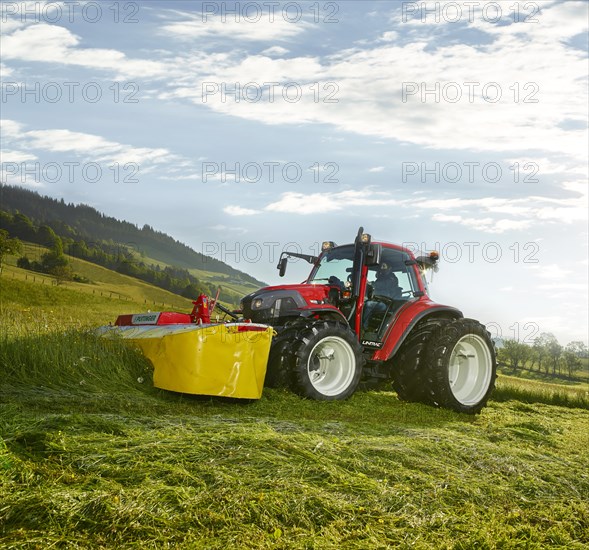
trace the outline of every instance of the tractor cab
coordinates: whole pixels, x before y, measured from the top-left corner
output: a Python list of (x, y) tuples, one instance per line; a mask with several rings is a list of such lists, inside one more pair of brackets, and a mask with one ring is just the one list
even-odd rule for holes
[[(425, 294), (414, 261), (409, 252), (403, 250), (399, 247), (382, 243), (373, 243), (371, 247), (378, 247), (378, 251), (366, 256), (370, 259), (356, 268), (354, 264), (355, 254), (355, 245), (346, 245), (338, 247), (327, 247), (316, 263), (306, 283), (314, 285), (329, 285), (330, 289), (331, 301), (346, 317), (350, 325), (359, 336), (364, 346), (374, 349), (380, 347), (389, 328), (399, 310), (409, 302), (416, 300)], [(360, 272), (358, 291), (353, 290), (354, 275), (356, 271)]]

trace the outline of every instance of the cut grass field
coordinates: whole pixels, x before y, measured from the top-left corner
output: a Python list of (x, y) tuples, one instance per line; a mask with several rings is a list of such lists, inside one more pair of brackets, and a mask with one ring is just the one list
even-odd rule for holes
[[(266, 548), (271, 549), (486, 548), (586, 548), (589, 544), (589, 405), (570, 385), (554, 388), (570, 394), (565, 406), (553, 404), (542, 383), (501, 378), (496, 396), (479, 416), (472, 417), (416, 404), (400, 402), (392, 392), (362, 392), (343, 402), (311, 402), (285, 391), (265, 390), (261, 400), (249, 402), (177, 395), (152, 387), (150, 365), (143, 357), (117, 342), (103, 341), (76, 327), (88, 326), (88, 309), (113, 317), (118, 302), (48, 285), (39, 297), (32, 283), (2, 279), (0, 349), (0, 548)], [(19, 311), (37, 312), (40, 307), (45, 319), (19, 317)], [(512, 394), (517, 389), (527, 402)]]

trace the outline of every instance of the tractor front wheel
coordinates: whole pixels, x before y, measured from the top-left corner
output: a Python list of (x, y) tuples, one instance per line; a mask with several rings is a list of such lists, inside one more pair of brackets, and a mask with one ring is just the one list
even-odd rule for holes
[(344, 324), (334, 321), (317, 321), (298, 333), (297, 339), (289, 349), (293, 360), (289, 362), (293, 371), (294, 390), (301, 395), (308, 398), (319, 400), (338, 400), (345, 399), (352, 395), (358, 386), (361, 377), (363, 361), (362, 349), (354, 333)]

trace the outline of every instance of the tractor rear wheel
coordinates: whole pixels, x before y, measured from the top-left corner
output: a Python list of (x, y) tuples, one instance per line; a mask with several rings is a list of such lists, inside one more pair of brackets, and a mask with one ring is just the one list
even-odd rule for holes
[(308, 325), (296, 335), (296, 340), (284, 350), (292, 357), (286, 360), (292, 367), (294, 390), (301, 395), (308, 398), (319, 400), (338, 400), (345, 399), (352, 395), (358, 386), (362, 372), (363, 359), (361, 347), (354, 332), (344, 324), (336, 321), (319, 321)]
[(485, 406), (494, 387), (496, 378), (496, 359), (494, 346), (489, 333), (483, 325), (472, 319), (458, 319), (441, 327), (429, 341), (426, 356), (425, 386), (428, 400), (431, 404), (470, 414), (476, 414)]
[(392, 371), (393, 381), (393, 387), (399, 398), (404, 401), (428, 403), (428, 393), (425, 386), (426, 362), (425, 358), (429, 340), (436, 331), (444, 324), (451, 320), (438, 318), (421, 321), (410, 333), (395, 358)]

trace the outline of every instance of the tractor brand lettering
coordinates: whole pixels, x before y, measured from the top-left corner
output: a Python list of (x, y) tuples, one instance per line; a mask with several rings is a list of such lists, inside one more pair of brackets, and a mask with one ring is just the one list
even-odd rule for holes
[(285, 163), (269, 161), (265, 162), (248, 162), (244, 164), (237, 162), (232, 163), (202, 162), (201, 177), (204, 184), (210, 181), (218, 181), (223, 184), (229, 181), (237, 183), (243, 182), (250, 183), (256, 183), (262, 180), (273, 184), (281, 179), (286, 183), (296, 183), (304, 179), (318, 183), (338, 184), (340, 180), (335, 177), (339, 171), (339, 165), (334, 162), (321, 163), (317, 162), (307, 166), (302, 166), (294, 161)]
[(140, 314), (136, 314), (132, 316), (132, 325), (143, 325), (156, 324), (159, 318), (160, 314), (158, 311), (158, 313)]
[[(482, 164), (478, 162), (469, 161), (461, 163), (453, 162), (442, 163), (438, 162), (432, 163), (402, 162), (402, 182), (406, 183), (411, 180), (418, 181), (422, 183), (433, 182), (455, 183), (464, 182), (473, 183), (483, 181), (489, 183), (496, 183), (503, 178), (504, 170), (498, 162), (489, 162)], [(513, 182), (527, 184), (540, 182), (535, 176), (539, 173), (539, 165), (534, 162), (515, 162), (508, 167), (511, 174), (509, 181), (513, 178)]]
[(115, 183), (140, 183), (136, 177), (139, 172), (139, 167), (138, 163), (130, 162), (121, 164), (117, 162), (107, 165), (103, 165), (96, 162), (52, 162), (44, 163), (24, 162), (4, 162), (0, 164), (0, 175), (3, 183), (55, 183), (65, 181), (72, 183), (83, 181), (89, 183), (96, 183), (100, 181), (111, 180)]
[(335, 1), (307, 3), (291, 2), (282, 3), (277, 1), (270, 1), (258, 2), (254, 1), (229, 3), (228, 2), (202, 2), (202, 23), (219, 21), (223, 23), (230, 22), (254, 24), (260, 22), (273, 23), (279, 21), (293, 24), (301, 21), (305, 15), (306, 22), (311, 14), (315, 23), (338, 23), (339, 4)]
[(381, 348), (383, 344), (381, 343), (383, 342), (377, 342), (365, 340), (364, 340), (361, 342), (363, 346), (367, 346), (377, 348)]
[(289, 103), (296, 103), (302, 100), (318, 103), (339, 103), (338, 97), (339, 87), (337, 83), (332, 81), (300, 84), (296, 82), (281, 83), (277, 82), (267, 82), (259, 83), (250, 81), (244, 84), (237, 82), (218, 82), (208, 81), (201, 84), (201, 98), (203, 103), (207, 103), (210, 97), (220, 99), (221, 103), (231, 102), (236, 103), (244, 102), (249, 103), (274, 103), (278, 101)]
[(538, 93), (541, 87), (535, 82), (522, 83), (516, 82), (504, 87), (499, 82), (490, 82), (484, 83), (471, 81), (462, 83), (454, 82), (443, 83), (439, 82), (430, 83), (420, 82), (403, 82), (401, 90), (402, 102), (407, 103), (411, 97), (412, 101), (418, 100), (422, 103), (439, 103), (443, 102), (452, 103), (467, 102), (472, 104), (476, 101), (483, 101), (487, 103), (496, 103), (500, 101), (518, 103), (539, 103)]
[(429, 2), (423, 1), (421, 2), (402, 2), (402, 23), (420, 21), (424, 23), (466, 23), (472, 23), (477, 20), (481, 20), (487, 23), (498, 23), (501, 19), (511, 20), (515, 23), (539, 23), (537, 16), (541, 14), (539, 4), (535, 2), (517, 2), (506, 4), (494, 1), (488, 2), (471, 1)]
[(11, 19), (19, 19), (24, 23), (47, 23), (51, 24), (62, 23), (73, 23), (82, 21), (88, 23), (97, 23), (101, 21), (107, 21), (115, 23), (139, 23), (139, 19), (136, 17), (140, 10), (138, 2), (111, 2), (107, 3), (94, 1), (82, 2), (75, 1), (59, 2), (24, 2), (20, 2), (4, 2), (0, 4), (1, 21), (5, 23)]
[(57, 82), (52, 81), (44, 83), (36, 82), (30, 84), (21, 82), (1, 82), (1, 103), (18, 100), (22, 103), (32, 102), (37, 103), (48, 103), (53, 104), (63, 102), (73, 103), (77, 102), (96, 103), (107, 100), (116, 103), (139, 103), (137, 96), (139, 89), (138, 84), (133, 82), (114, 82), (106, 88), (98, 82)]

